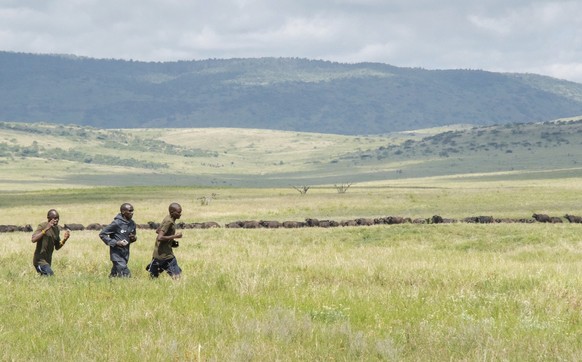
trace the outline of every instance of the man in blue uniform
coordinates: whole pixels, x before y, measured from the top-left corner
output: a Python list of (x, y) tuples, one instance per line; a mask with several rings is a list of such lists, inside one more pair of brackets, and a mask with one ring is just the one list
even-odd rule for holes
[(129, 260), (130, 252), (130, 244), (137, 240), (135, 222), (132, 220), (134, 212), (134, 208), (130, 203), (125, 203), (120, 206), (120, 213), (115, 216), (113, 221), (100, 232), (99, 236), (104, 243), (110, 247), (110, 259), (113, 265), (109, 277), (130, 277), (131, 273), (127, 265)]

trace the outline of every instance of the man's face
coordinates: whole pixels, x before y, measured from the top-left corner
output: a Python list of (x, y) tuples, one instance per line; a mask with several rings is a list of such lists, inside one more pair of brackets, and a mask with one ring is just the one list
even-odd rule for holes
[[(58, 225), (58, 223), (60, 219), (59, 214), (55, 212), (48, 214), (48, 221), (50, 222), (52, 221), (54, 226), (55, 225)], [(55, 220), (53, 221), (52, 220)]]
[(122, 212), (122, 216), (127, 220), (131, 220), (133, 216), (134, 212), (134, 210), (133, 206), (129, 205), (127, 205), (123, 208)]
[(170, 216), (175, 220), (180, 219), (182, 211), (181, 207), (177, 207), (173, 209), (172, 209), (170, 213)]

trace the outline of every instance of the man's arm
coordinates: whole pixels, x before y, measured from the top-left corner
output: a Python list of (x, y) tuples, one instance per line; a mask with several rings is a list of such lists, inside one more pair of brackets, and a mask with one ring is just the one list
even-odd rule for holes
[(137, 229), (135, 224), (134, 222), (132, 226), (133, 230), (129, 233), (129, 243), (133, 243), (133, 242), (137, 241)]
[(115, 222), (115, 221), (110, 224), (104, 228), (102, 230), (99, 234), (100, 239), (107, 245), (111, 247), (120, 246), (124, 245), (123, 244), (121, 240), (116, 240), (110, 236), (113, 235), (117, 233), (119, 228), (119, 227)]
[(33, 234), (31, 238), (31, 242), (34, 243), (35, 243), (42, 239), (42, 238), (46, 232), (46, 230), (44, 229), (39, 229), (34, 233)]
[(55, 249), (58, 250), (65, 245), (66, 241), (69, 239), (70, 235), (70, 231), (67, 229), (65, 229), (63, 239), (60, 240), (59, 243), (55, 244)]
[(42, 239), (45, 233), (53, 226), (58, 222), (54, 219), (51, 219), (44, 228), (39, 227), (36, 232), (32, 235), (31, 239), (32, 243), (35, 243)]
[(182, 238), (182, 233), (178, 233), (173, 235), (164, 235), (165, 233), (166, 232), (162, 229), (158, 229), (157, 234), (157, 241), (170, 241), (170, 240)]

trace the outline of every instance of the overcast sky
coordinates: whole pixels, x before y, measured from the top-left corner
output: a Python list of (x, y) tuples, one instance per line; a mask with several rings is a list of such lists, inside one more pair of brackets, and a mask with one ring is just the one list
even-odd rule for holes
[(0, 0), (0, 50), (22, 52), (72, 54), (90, 57), (157, 61), (194, 60), (214, 58), (267, 57), (294, 57), (352, 63), (359, 62), (380, 62), (402, 67), (421, 67), (429, 69), (480, 69), (492, 71), (537, 73), (582, 83), (582, 1), (537, 0), (184, 0)]

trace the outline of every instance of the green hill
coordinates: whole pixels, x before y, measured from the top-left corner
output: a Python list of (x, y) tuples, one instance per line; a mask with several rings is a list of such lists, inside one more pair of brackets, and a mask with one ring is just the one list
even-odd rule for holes
[(355, 136), (249, 129), (222, 128), (160, 129), (101, 129), (83, 126), (0, 122), (0, 191), (67, 187), (153, 185), (199, 186), (272, 187), (310, 186), (373, 182), (393, 183), (439, 177), (473, 180), (582, 177), (582, 168), (578, 160), (582, 158), (582, 117), (549, 122), (476, 127), (464, 125), (387, 134), (380, 136)]
[(402, 68), (376, 63), (347, 64), (292, 58), (274, 58), (185, 61), (177, 62), (141, 62), (54, 55), (40, 55), (0, 52), (0, 121), (47, 122), (58, 124), (75, 124), (103, 128), (174, 128), (217, 127), (263, 129), (354, 135), (366, 135), (460, 124), (486, 125), (549, 120), (582, 114), (582, 84), (530, 74), (505, 74), (474, 70), (433, 70)]

